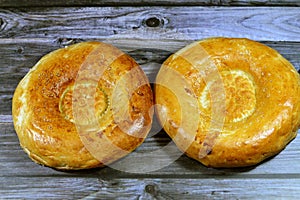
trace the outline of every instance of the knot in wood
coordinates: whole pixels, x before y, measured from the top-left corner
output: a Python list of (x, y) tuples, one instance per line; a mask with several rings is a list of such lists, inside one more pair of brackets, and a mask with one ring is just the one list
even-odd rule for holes
[(150, 194), (155, 194), (156, 193), (156, 189), (155, 185), (149, 184), (145, 186), (145, 192), (149, 193)]
[(145, 24), (149, 27), (159, 27), (161, 23), (161, 20), (156, 17), (153, 17), (146, 19)]

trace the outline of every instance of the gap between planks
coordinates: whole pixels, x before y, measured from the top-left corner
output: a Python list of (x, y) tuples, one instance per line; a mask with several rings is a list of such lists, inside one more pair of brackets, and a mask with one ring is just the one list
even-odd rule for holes
[(41, 7), (64, 6), (150, 6), (209, 6), (298, 6), (300, 5), (299, 1), (295, 0), (274, 0), (270, 1), (262, 0), (254, 0), (256, 1), (250, 0), (189, 0), (185, 1), (181, 0), (152, 0), (147, 2), (139, 0), (125, 0), (121, 1), (117, 0), (104, 0), (100, 1), (80, 0), (67, 0), (63, 1), (57, 0), (44, 0), (46, 1), (33, 0), (29, 1), (25, 0), (0, 0), (0, 7), (31, 7), (36, 6)]

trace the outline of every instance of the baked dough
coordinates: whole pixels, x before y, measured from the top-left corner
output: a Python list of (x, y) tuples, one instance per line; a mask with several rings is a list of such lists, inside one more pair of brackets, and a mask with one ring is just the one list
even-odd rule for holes
[(169, 57), (163, 64), (157, 76), (155, 88), (155, 95), (158, 117), (164, 129), (180, 149), (190, 157), (199, 161), (206, 166), (213, 167), (240, 167), (254, 165), (280, 152), (296, 136), (300, 121), (300, 82), (299, 75), (293, 66), (277, 52), (271, 48), (257, 42), (248, 39), (226, 38), (209, 38), (189, 45)]
[(124, 156), (139, 146), (143, 141), (150, 129), (153, 111), (152, 107), (153, 101), (152, 91), (147, 78), (136, 62), (130, 57), (111, 45), (95, 41), (78, 43), (52, 52), (43, 57), (20, 82), (16, 89), (13, 99), (13, 106), (12, 110), (15, 129), (19, 138), (20, 144), (32, 160), (40, 164), (59, 169), (70, 170), (93, 168), (108, 164)]

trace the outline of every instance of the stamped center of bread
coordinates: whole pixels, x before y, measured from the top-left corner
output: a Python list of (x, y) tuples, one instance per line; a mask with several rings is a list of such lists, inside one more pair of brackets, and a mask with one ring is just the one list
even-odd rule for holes
[[(225, 90), (226, 107), (225, 108), (225, 122), (238, 122), (243, 120), (251, 116), (255, 109), (256, 104), (255, 87), (254, 82), (251, 76), (247, 73), (243, 71), (239, 70), (233, 70), (229, 71), (225, 71), (221, 72), (222, 82), (223, 80), (223, 86)], [(200, 97), (200, 103), (203, 108), (207, 110), (211, 110), (211, 97), (210, 92), (219, 91), (219, 86), (212, 81), (208, 82), (202, 93)]]
[[(59, 107), (59, 109), (64, 118), (69, 121), (73, 123), (75, 122), (73, 114), (72, 104), (74, 102), (78, 103), (79, 107), (83, 109), (81, 110), (82, 109), (77, 109), (76, 111), (78, 116), (80, 116), (80, 124), (85, 125), (89, 124), (90, 120), (86, 117), (84, 116), (88, 116), (86, 112), (94, 112), (97, 119), (101, 119), (103, 115), (104, 115), (108, 108), (109, 102), (107, 95), (104, 91), (104, 90), (98, 87), (96, 87), (96, 91), (91, 89), (91, 85), (89, 84), (77, 84), (76, 87), (76, 91), (81, 93), (82, 91), (83, 95), (79, 95), (83, 98), (81, 99), (73, 99), (74, 94), (73, 96), (74, 86), (72, 85), (67, 87), (64, 91), (60, 98)], [(94, 98), (94, 109), (87, 109), (86, 106), (88, 99), (91, 99)]]

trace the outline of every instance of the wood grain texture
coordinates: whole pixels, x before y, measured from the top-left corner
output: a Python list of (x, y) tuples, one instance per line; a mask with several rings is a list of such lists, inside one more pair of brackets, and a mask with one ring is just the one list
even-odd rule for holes
[(99, 182), (96, 178), (72, 178), (64, 177), (66, 178), (48, 177), (29, 177), (25, 178), (21, 177), (10, 178), (0, 177), (0, 193), (1, 199), (64, 199), (78, 199), (86, 197), (91, 195), (96, 192), (103, 190)]
[[(293, 179), (286, 179), (286, 182), (282, 182), (282, 179), (267, 179), (263, 180), (259, 179), (202, 179), (150, 179), (133, 179), (127, 180), (119, 179), (111, 181), (102, 181), (102, 186), (105, 190), (93, 194), (93, 197), (99, 198), (101, 199), (106, 197), (115, 198), (121, 197), (125, 194), (127, 199), (250, 199), (266, 199), (264, 198), (276, 199), (281, 198), (296, 199), (296, 196), (300, 194), (299, 188), (300, 184), (298, 177)], [(294, 185), (291, 188), (290, 185)]]
[(282, 179), (266, 179), (254, 178), (244, 179), (218, 178), (190, 179), (166, 178), (162, 179), (158, 178), (152, 179), (143, 178), (137, 179), (109, 179), (61, 177), (17, 177), (13, 179), (0, 178), (0, 194), (2, 199), (10, 198), (11, 199), (120, 199), (124, 200), (133, 199), (266, 199), (296, 199), (300, 194), (300, 186), (299, 177)]
[(181, 0), (153, 0), (149, 1), (133, 0), (103, 0), (99, 1), (87, 0), (68, 0), (64, 1), (54, 0), (53, 1), (49, 0), (43, 1), (33, 0), (29, 1), (25, 0), (0, 0), (0, 7), (19, 7), (42, 6), (46, 7), (53, 6), (142, 6), (146, 5), (165, 6), (196, 6), (194, 5), (201, 6), (299, 6), (300, 2), (297, 0), (189, 0), (185, 1)]
[(196, 40), (208, 37), (220, 36), (235, 37), (247, 37), (254, 40), (273, 41), (300, 41), (300, 13), (298, 7), (193, 7), (74, 7), (68, 8), (58, 7), (50, 8), (18, 8), (4, 9), (0, 10), (1, 25), (0, 30), (0, 38), (48, 38), (54, 40), (60, 38), (70, 38), (91, 39), (100, 38), (104, 39), (111, 38), (126, 38), (149, 39), (157, 40), (162, 39), (185, 40)]

